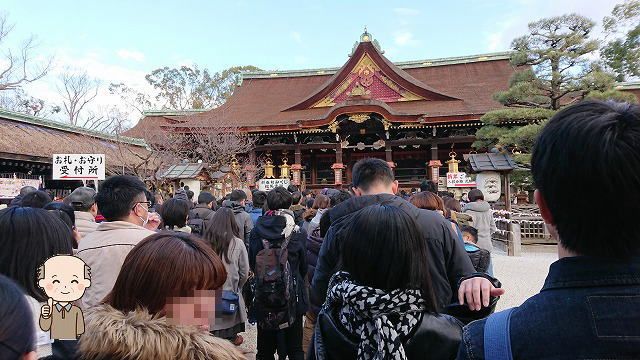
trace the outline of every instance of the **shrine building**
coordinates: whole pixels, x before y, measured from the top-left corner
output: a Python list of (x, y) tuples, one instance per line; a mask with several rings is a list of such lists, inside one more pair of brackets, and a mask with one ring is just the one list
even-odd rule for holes
[[(248, 150), (248, 164), (244, 167), (247, 183), (252, 186), (261, 177), (291, 177), (292, 183), (308, 189), (345, 186), (351, 182), (351, 171), (356, 161), (366, 157), (375, 157), (387, 161), (394, 170), (396, 178), (404, 189), (416, 187), (426, 178), (437, 180), (447, 175), (447, 161), (453, 156), (460, 160), (471, 151), (477, 129), (481, 126), (480, 118), (488, 111), (501, 107), (493, 98), (493, 94), (508, 87), (509, 79), (516, 69), (510, 64), (508, 52), (393, 63), (385, 57), (378, 43), (365, 30), (343, 67), (307, 70), (251, 72), (242, 74), (242, 83), (224, 105), (208, 111), (170, 112), (150, 112), (126, 135), (143, 137), (147, 129), (159, 127), (166, 131), (185, 132), (207, 131), (208, 127), (233, 126), (258, 138), (256, 147)], [(259, 162), (266, 164), (266, 176), (256, 170)]]

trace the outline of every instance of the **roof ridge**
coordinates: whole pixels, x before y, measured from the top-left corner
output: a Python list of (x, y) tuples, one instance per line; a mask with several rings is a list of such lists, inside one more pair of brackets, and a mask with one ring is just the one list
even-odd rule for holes
[(204, 112), (211, 110), (212, 109), (190, 109), (178, 110), (156, 109), (151, 109), (147, 110), (144, 110), (142, 113), (143, 116), (168, 116), (187, 115)]
[(13, 121), (35, 125), (78, 134), (86, 135), (105, 140), (122, 142), (128, 144), (146, 147), (146, 143), (144, 139), (122, 136), (113, 135), (93, 130), (89, 130), (81, 127), (63, 123), (61, 122), (22, 113), (15, 112), (0, 108), (0, 119), (7, 119)]
[[(503, 60), (511, 58), (512, 51), (485, 53), (480, 54), (438, 58), (397, 62), (391, 62), (396, 66), (403, 69), (440, 66), (464, 63)], [(269, 78), (281, 76), (286, 77), (319, 76), (317, 75), (332, 75), (343, 67), (326, 67), (324, 68), (301, 69), (287, 70), (269, 70), (246, 72), (240, 74), (243, 79), (260, 78)]]

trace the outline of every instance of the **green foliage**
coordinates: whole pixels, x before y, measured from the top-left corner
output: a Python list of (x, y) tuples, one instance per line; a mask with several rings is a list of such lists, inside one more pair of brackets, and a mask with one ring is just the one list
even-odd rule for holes
[(499, 125), (508, 122), (520, 122), (529, 124), (538, 122), (549, 119), (556, 112), (552, 110), (541, 108), (504, 108), (488, 112), (480, 118), (483, 123), (489, 125)]
[(612, 89), (604, 91), (593, 91), (588, 94), (586, 98), (601, 100), (611, 100), (623, 102), (634, 103), (638, 103), (638, 99), (636, 97), (633, 93), (620, 91)]
[(605, 63), (616, 75), (617, 81), (623, 81), (627, 78), (640, 76), (640, 0), (626, 0), (625, 2), (615, 6), (611, 15), (604, 18), (603, 23), (604, 31), (606, 36), (611, 39), (601, 50), (601, 55)]
[[(531, 191), (535, 190), (533, 183), (533, 177), (531, 171), (527, 169), (517, 170), (511, 173), (510, 177), (510, 181), (512, 185), (519, 188), (523, 188), (524, 190)], [(520, 163), (530, 163), (530, 154), (529, 156), (529, 160), (522, 158), (523, 162), (516, 160)], [(514, 156), (515, 159), (518, 155)]]

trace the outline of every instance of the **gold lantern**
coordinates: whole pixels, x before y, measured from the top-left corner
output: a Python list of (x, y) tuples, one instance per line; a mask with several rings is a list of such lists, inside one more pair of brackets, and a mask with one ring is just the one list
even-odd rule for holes
[(461, 161), (456, 159), (456, 153), (452, 151), (452, 152), (449, 153), (450, 158), (451, 159), (445, 162), (448, 164), (448, 172), (453, 173), (458, 173), (458, 165)]
[(271, 159), (271, 154), (269, 153), (268, 152), (264, 167), (265, 173), (265, 174), (264, 178), (268, 179), (272, 179), (275, 178), (274, 173), (274, 169), (275, 167)]
[(239, 174), (240, 172), (241, 167), (238, 161), (235, 156), (236, 155), (232, 155), (231, 162), (231, 167), (232, 171), (236, 174)]
[(289, 179), (290, 177), (290, 170), (291, 166), (287, 164), (288, 159), (287, 158), (286, 156), (282, 158), (282, 165), (279, 166), (280, 170), (280, 178), (283, 179)]

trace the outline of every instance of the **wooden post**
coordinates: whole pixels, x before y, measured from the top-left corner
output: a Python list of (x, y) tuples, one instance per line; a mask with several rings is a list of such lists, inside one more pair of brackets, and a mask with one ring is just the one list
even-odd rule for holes
[(510, 194), (511, 196), (510, 187), (510, 175), (508, 172), (504, 173), (504, 182), (505, 206), (505, 210), (509, 212), (511, 212), (511, 205)]
[(507, 240), (507, 252), (508, 256), (521, 256), (521, 229), (520, 224), (514, 223), (509, 223), (509, 228)]

